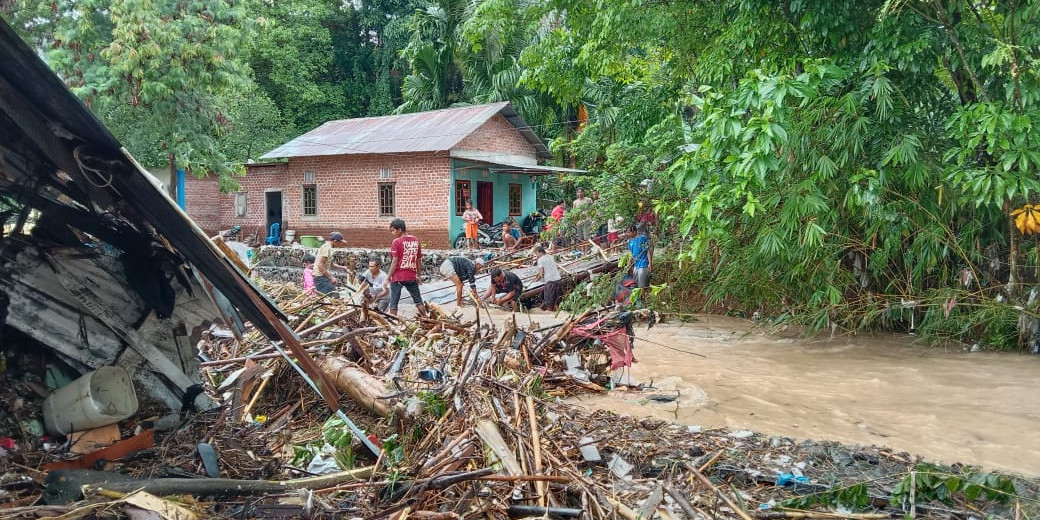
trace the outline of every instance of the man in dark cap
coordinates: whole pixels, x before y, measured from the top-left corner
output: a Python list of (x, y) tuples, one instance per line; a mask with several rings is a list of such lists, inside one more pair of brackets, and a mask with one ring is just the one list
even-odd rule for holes
[(314, 278), (315, 287), (317, 291), (323, 294), (329, 294), (335, 291), (335, 287), (338, 281), (330, 272), (330, 268), (335, 267), (341, 269), (346, 269), (345, 267), (338, 265), (333, 262), (333, 248), (346, 246), (343, 235), (337, 231), (333, 231), (329, 236), (329, 240), (326, 240), (320, 247), (315, 255), (316, 259), (314, 266), (314, 270), (316, 274)]

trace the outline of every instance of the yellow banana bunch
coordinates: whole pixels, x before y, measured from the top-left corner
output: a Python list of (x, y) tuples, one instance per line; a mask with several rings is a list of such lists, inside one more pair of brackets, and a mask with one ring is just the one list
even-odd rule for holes
[(1011, 212), (1016, 228), (1024, 235), (1028, 235), (1040, 233), (1040, 205), (1027, 204), (1022, 207)]

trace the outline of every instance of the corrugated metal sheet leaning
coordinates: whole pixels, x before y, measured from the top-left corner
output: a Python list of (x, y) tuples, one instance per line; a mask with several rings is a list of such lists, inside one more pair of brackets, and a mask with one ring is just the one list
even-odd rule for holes
[(198, 391), (195, 342), (213, 322), (250, 321), (269, 338), (283, 342), (318, 383), (325, 402), (338, 409), (338, 393), (323, 378), (285, 323), (280, 310), (219, 252), (201, 230), (157, 186), (111, 134), (4, 21), (0, 20), (0, 219), (6, 224), (0, 247), (0, 302), (10, 300), (3, 310), (8, 325), (24, 332), (80, 370), (115, 364), (124, 365), (149, 392), (176, 410), (183, 404), (203, 408), (214, 404)]

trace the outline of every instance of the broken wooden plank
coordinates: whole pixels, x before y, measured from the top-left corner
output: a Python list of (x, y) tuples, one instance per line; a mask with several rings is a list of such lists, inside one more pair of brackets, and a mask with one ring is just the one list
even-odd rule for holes
[(477, 420), (474, 429), (478, 435), (491, 450), (495, 455), (509, 474), (514, 476), (524, 474), (522, 469), (514, 454), (502, 436), (497, 424), (492, 420), (484, 418)]
[(326, 475), (282, 481), (225, 479), (221, 478), (193, 479), (171, 478), (137, 479), (114, 473), (89, 470), (57, 470), (49, 473), (46, 480), (47, 488), (43, 497), (46, 504), (66, 504), (80, 499), (82, 486), (87, 485), (112, 491), (127, 493), (140, 490), (157, 495), (183, 495), (245, 496), (254, 494), (277, 493), (301, 489), (321, 489), (345, 482), (364, 480), (372, 475), (374, 465)]

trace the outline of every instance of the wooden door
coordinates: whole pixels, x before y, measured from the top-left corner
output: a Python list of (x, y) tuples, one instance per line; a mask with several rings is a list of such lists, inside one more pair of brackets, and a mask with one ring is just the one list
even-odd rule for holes
[(477, 208), (483, 216), (485, 222), (490, 225), (494, 225), (494, 185), (490, 182), (477, 182)]

